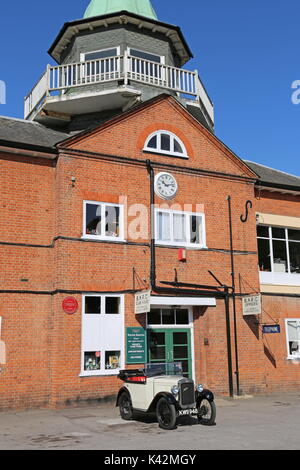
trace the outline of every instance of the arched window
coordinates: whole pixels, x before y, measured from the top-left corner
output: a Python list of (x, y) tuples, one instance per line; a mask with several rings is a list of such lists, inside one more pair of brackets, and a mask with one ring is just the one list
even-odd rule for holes
[(147, 138), (145, 145), (144, 150), (147, 151), (175, 156), (186, 158), (188, 158), (187, 152), (185, 147), (182, 141), (174, 134), (168, 131), (161, 130), (153, 133)]

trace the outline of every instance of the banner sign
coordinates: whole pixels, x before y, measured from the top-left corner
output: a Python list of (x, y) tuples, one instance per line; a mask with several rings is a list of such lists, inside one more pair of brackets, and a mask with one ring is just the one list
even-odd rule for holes
[(126, 364), (142, 364), (146, 363), (146, 332), (144, 328), (138, 327), (127, 327), (126, 330)]
[(251, 296), (243, 297), (242, 302), (243, 300), (243, 314), (244, 316), (251, 315), (260, 315), (261, 313), (261, 295), (255, 295)]
[(135, 294), (135, 314), (139, 314), (146, 313), (150, 312), (150, 298), (151, 292), (150, 290), (148, 291), (143, 291)]

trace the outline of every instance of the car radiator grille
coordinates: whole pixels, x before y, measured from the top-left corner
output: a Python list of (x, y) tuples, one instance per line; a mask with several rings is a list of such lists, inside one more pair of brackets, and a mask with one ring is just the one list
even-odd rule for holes
[(181, 406), (183, 406), (194, 405), (195, 401), (195, 396), (194, 385), (193, 381), (189, 382), (184, 382), (180, 384), (180, 398)]

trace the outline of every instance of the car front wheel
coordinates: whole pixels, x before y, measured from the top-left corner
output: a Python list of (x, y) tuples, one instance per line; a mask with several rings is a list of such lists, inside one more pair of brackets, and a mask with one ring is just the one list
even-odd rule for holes
[(176, 413), (175, 406), (167, 401), (167, 399), (162, 397), (159, 400), (156, 407), (156, 415), (159, 425), (162, 429), (171, 430), (175, 428), (176, 426), (176, 422), (177, 418)]
[(133, 411), (130, 397), (127, 393), (123, 392), (119, 399), (119, 407), (121, 418), (124, 420), (131, 420), (133, 416)]
[(204, 398), (197, 404), (198, 412), (198, 422), (203, 425), (210, 426), (214, 425), (215, 424), (216, 416), (216, 407), (214, 402), (212, 401), (208, 401), (208, 400)]

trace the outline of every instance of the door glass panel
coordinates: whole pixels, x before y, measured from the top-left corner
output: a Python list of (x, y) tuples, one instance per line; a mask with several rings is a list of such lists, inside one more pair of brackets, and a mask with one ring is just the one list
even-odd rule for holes
[(177, 332), (173, 333), (173, 341), (174, 345), (187, 345), (188, 343), (188, 336), (186, 332)]
[(185, 361), (180, 361), (182, 365), (183, 372), (183, 376), (185, 377), (189, 377), (189, 364), (188, 360), (183, 360)]
[(166, 359), (165, 333), (163, 332), (159, 332), (151, 331), (149, 336), (150, 348), (150, 358), (149, 356), (150, 361), (157, 361), (155, 360), (165, 361)]
[(177, 359), (187, 358), (188, 356), (188, 347), (186, 346), (174, 346), (174, 357), (175, 361)]
[(162, 312), (162, 324), (174, 325), (175, 323), (175, 310), (171, 309), (163, 309)]

